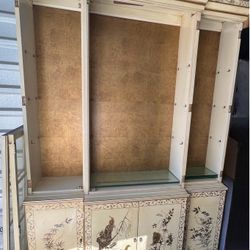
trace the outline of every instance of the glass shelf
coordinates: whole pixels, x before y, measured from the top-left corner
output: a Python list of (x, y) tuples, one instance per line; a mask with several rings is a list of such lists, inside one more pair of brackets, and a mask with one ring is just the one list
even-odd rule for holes
[(201, 167), (187, 167), (186, 178), (186, 180), (197, 179), (213, 178), (217, 178), (219, 176), (216, 173), (203, 166), (199, 166)]
[(153, 171), (139, 171), (117, 172), (106, 172), (92, 173), (91, 182), (92, 189), (93, 188), (103, 187), (124, 186), (135, 185), (158, 184), (175, 183), (179, 183), (179, 180), (168, 170), (157, 170)]

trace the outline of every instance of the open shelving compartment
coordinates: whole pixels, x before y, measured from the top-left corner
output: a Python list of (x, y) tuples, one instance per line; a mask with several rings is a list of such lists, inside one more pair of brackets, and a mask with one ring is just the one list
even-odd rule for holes
[(221, 180), (224, 164), (224, 160), (227, 142), (228, 133), (234, 88), (235, 78), (237, 67), (237, 61), (240, 43), (240, 38), (241, 24), (233, 23), (207, 18), (202, 18), (201, 20), (196, 72), (192, 113), (187, 163), (186, 176), (186, 181), (201, 179), (217, 179)]
[(22, 0), (15, 9), (17, 20), (17, 34), (19, 46), (19, 53), (22, 84), (22, 98), (24, 114), (24, 127), (28, 186), (29, 194), (42, 194), (46, 193), (76, 191), (82, 190), (83, 183), (82, 178), (83, 155), (82, 150), (82, 103), (81, 50), (81, 12), (56, 8), (53, 7), (34, 5), (28, 1)]
[[(185, 150), (185, 133), (188, 133), (189, 121), (188, 101), (191, 95), (190, 90), (187, 86), (192, 86), (192, 75), (195, 64), (191, 66), (196, 54), (194, 45), (198, 38), (197, 22), (201, 16), (197, 13), (165, 10), (145, 4), (133, 6), (111, 1), (96, 1), (90, 6), (89, 33), (90, 55), (89, 65), (90, 79), (89, 86), (90, 110), (90, 176), (89, 190), (94, 191), (101, 188), (122, 186), (178, 183), (182, 182), (182, 170), (184, 161), (180, 160)], [(181, 118), (186, 130), (178, 125)]]
[(90, 14), (90, 149), (91, 186), (94, 188), (112, 186), (119, 186), (141, 184), (172, 183), (180, 182), (174, 175), (169, 168), (170, 149), (172, 124), (174, 107), (174, 98), (176, 79), (179, 32), (180, 27), (162, 24), (146, 22), (97, 14)]
[(89, 4), (85, 1), (73, 2), (69, 6), (65, 3), (34, 1), (34, 7), (28, 0), (21, 0), (16, 8), (17, 24), (17, 33), (20, 51), (20, 66), (21, 70), (27, 171), (29, 193), (43, 194), (50, 193), (65, 193), (73, 191), (82, 191), (86, 194), (102, 187), (177, 183), (181, 184), (184, 180), (191, 114), (198, 39), (199, 35), (198, 24), (204, 6), (198, 4), (173, 2), (163, 7), (161, 3), (144, 1), (139, 4), (126, 4), (115, 1), (95, 0)]

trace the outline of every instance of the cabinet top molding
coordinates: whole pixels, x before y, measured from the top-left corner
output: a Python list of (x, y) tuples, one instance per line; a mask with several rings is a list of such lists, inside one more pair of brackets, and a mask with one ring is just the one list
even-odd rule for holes
[(248, 8), (249, 8), (249, 1), (247, 0), (211, 0), (208, 2), (216, 2), (218, 3), (230, 5), (243, 7)]
[(138, 8), (142, 7), (146, 9), (153, 8), (168, 10), (173, 11), (196, 11), (211, 10), (226, 13), (234, 14), (239, 15), (248, 16), (249, 1), (243, 0), (104, 0), (106, 1), (100, 0), (33, 0), (33, 5), (38, 5), (48, 7), (64, 9), (80, 12), (85, 1), (87, 1), (90, 6), (99, 4), (103, 5), (120, 5), (124, 7), (124, 8), (128, 7), (133, 8)]

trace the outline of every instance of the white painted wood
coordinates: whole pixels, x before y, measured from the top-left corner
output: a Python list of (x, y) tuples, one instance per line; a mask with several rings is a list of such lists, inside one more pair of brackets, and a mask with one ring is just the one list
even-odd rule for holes
[(204, 10), (204, 2), (203, 4), (196, 2), (196, 4), (193, 0), (192, 2), (175, 0), (119, 0), (115, 1), (109, 0), (93, 0), (93, 2), (98, 2), (103, 1), (111, 3), (113, 2), (116, 4), (121, 5), (125, 5), (134, 7), (139, 6), (147, 7), (149, 10), (156, 7), (160, 9), (164, 9), (180, 11), (200, 11)]
[[(207, 2), (207, 0), (200, 0), (202, 1), (192, 0), (183, 1), (175, 0), (135, 0), (138, 2), (143, 2), (158, 6), (162, 8), (176, 9), (180, 10), (184, 10), (200, 11), (204, 9), (204, 6)], [(126, 1), (128, 0), (124, 0)]]
[(82, 61), (82, 126), (83, 148), (83, 185), (84, 193), (87, 194), (89, 193), (90, 185), (90, 154), (89, 150), (90, 146), (89, 137), (90, 132), (89, 127), (89, 120), (90, 122), (89, 113), (89, 6), (86, 0), (82, 0), (81, 21), (81, 39)]
[(33, 0), (33, 5), (37, 5), (46, 7), (62, 9), (74, 11), (81, 11), (81, 0)]
[(208, 3), (206, 5), (206, 10), (210, 10), (220, 12), (224, 12), (234, 14), (246, 16), (250, 15), (249, 14), (249, 9), (245, 7), (235, 6), (228, 4), (224, 4), (216, 2), (212, 2), (208, 1)]
[(182, 21), (180, 32), (178, 56), (178, 67), (176, 80), (175, 101), (173, 120), (172, 131), (172, 138), (170, 156), (170, 163), (169, 170), (180, 180), (181, 184), (183, 180), (183, 176), (185, 176), (188, 146), (190, 126), (191, 120), (191, 112), (189, 112), (189, 105), (192, 104), (194, 87), (194, 80), (196, 67), (197, 53), (199, 34), (199, 30), (197, 30), (197, 22), (200, 21), (200, 13), (194, 14), (190, 13), (183, 16)]
[(199, 25), (200, 30), (205, 30), (210, 31), (221, 32), (222, 30), (222, 22), (220, 21), (213, 20), (207, 19), (202, 17), (200, 23), (200, 27)]
[[(240, 39), (239, 35), (242, 28), (242, 24), (224, 22), (223, 27), (221, 34), (218, 59), (213, 101), (213, 107), (211, 116), (209, 136), (211, 137), (209, 140), (208, 145), (206, 161), (206, 167), (217, 173), (219, 175), (222, 170), (223, 172), (224, 163), (228, 134), (230, 119), (230, 108), (232, 104), (236, 74), (237, 69), (238, 57), (240, 45)], [(221, 180), (220, 175), (217, 179)]]
[(247, 20), (247, 16), (237, 15), (226, 13), (220, 12), (209, 10), (204, 10), (202, 13), (203, 17), (206, 18), (219, 21), (226, 22), (236, 22), (241, 23)]
[(20, 243), (20, 236), (21, 234), (19, 226), (19, 199), (18, 194), (17, 171), (16, 159), (15, 152), (16, 154), (15, 143), (15, 138), (13, 134), (9, 135), (8, 134), (9, 146), (9, 158), (10, 178), (11, 187), (12, 205), (13, 227), (14, 233), (14, 240), (15, 250), (21, 250)]
[(27, 97), (27, 106), (23, 106), (24, 126), (25, 141), (26, 149), (26, 154), (27, 176), (28, 180), (32, 180), (32, 185), (35, 185), (41, 177), (40, 158), (39, 134), (38, 125), (38, 108), (37, 101), (38, 103), (37, 90), (36, 58), (35, 50), (34, 31), (33, 16), (32, 3), (27, 0), (19, 0), (17, 5), (15, 8), (16, 21), (17, 35), (17, 39), (19, 51), (19, 59), (21, 78), (21, 83), (22, 95)]
[(121, 187), (117, 188), (117, 187), (97, 189), (96, 191), (90, 191), (88, 195), (85, 195), (84, 199), (86, 202), (95, 201), (115, 200), (138, 199), (142, 200), (143, 199), (147, 199), (151, 197), (154, 198), (162, 198), (166, 197), (171, 198), (180, 198), (187, 197), (187, 194), (185, 190), (178, 185), (176, 184), (160, 184), (158, 185), (148, 185)]
[(142, 5), (136, 6), (132, 5), (116, 4), (112, 1), (104, 1), (100, 0), (98, 1), (94, 1), (90, 6), (90, 12), (96, 14), (111, 16), (116, 17), (129, 19), (142, 21), (158, 23), (176, 26), (181, 26), (181, 12), (177, 13), (170, 10), (158, 9), (150, 7), (150, 9), (146, 6)]
[(2, 174), (2, 179), (3, 187), (2, 185), (3, 214), (3, 249), (9, 250), (10, 230), (10, 220), (9, 214), (10, 210), (9, 203), (10, 196), (9, 175), (9, 167), (8, 156), (9, 158), (8, 151), (8, 136), (2, 136), (1, 146)]

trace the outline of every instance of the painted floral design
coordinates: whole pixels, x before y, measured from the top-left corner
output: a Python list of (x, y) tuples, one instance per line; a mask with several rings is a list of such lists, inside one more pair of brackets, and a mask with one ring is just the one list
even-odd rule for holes
[(62, 223), (56, 224), (52, 227), (48, 233), (44, 234), (43, 239), (44, 245), (44, 249), (49, 250), (64, 250), (63, 232), (64, 232), (65, 225), (72, 223), (73, 219), (71, 218), (66, 218)]
[(152, 237), (152, 241), (151, 246), (149, 250), (162, 250), (166, 248), (166, 246), (172, 246), (173, 242), (173, 234), (170, 232), (168, 227), (171, 220), (174, 214), (174, 209), (172, 209), (167, 212), (167, 213), (164, 211), (162, 211), (156, 215), (159, 220), (152, 225), (152, 227), (154, 231)]
[(96, 241), (97, 242), (99, 246), (99, 250), (106, 249), (110, 249), (114, 248), (117, 244), (117, 240), (121, 238), (128, 238), (131, 231), (131, 223), (129, 219), (128, 220), (128, 215), (129, 211), (128, 211), (121, 221), (120, 221), (117, 225), (114, 218), (110, 216), (108, 223), (102, 231), (98, 233), (98, 235)]
[(195, 207), (192, 211), (194, 214), (197, 226), (189, 230), (192, 232), (190, 239), (196, 242), (196, 246), (200, 248), (208, 248), (211, 243), (211, 236), (213, 228), (213, 220), (209, 213), (207, 211), (203, 210), (198, 206), (199, 207)]

